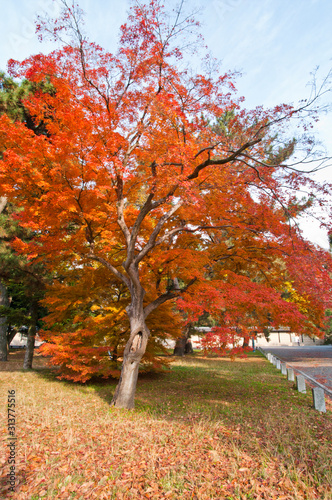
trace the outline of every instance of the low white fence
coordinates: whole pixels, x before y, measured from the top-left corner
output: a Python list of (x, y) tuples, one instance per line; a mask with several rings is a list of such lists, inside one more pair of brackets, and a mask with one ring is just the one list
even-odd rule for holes
[[(265, 352), (265, 350), (259, 347), (259, 351), (279, 370), (281, 371), (282, 375), (285, 375), (289, 381), (293, 381), (296, 382), (296, 387), (299, 393), (306, 393), (306, 379), (307, 379), (314, 383), (317, 386), (312, 388), (313, 405), (316, 410), (322, 412), (326, 412), (325, 396), (325, 392), (332, 396), (332, 391), (330, 391), (325, 387), (314, 379), (296, 368), (295, 371), (292, 366), (284, 362), (269, 352)], [(296, 371), (297, 375), (294, 375)]]

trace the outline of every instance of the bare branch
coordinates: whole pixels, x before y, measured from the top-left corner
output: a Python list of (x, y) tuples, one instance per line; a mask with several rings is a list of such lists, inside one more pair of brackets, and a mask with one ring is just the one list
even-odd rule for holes
[(162, 228), (167, 221), (182, 205), (184, 201), (180, 201), (170, 209), (167, 213), (162, 216), (157, 224), (150, 237), (147, 243), (135, 258), (135, 265), (137, 265), (149, 252), (156, 244), (156, 239)]
[(92, 247), (89, 254), (84, 257), (86, 257), (90, 260), (93, 260), (100, 263), (108, 269), (120, 280), (127, 286), (129, 290), (131, 289), (130, 282), (128, 278), (123, 274), (119, 271), (111, 264), (102, 257), (98, 256), (94, 252)]
[[(244, 153), (243, 152), (242, 156), (257, 163), (258, 164), (266, 168), (276, 168), (281, 167), (286, 170), (290, 170), (298, 173), (307, 174), (315, 173), (331, 166), (330, 164), (324, 165), (325, 162), (332, 159), (329, 157), (325, 157), (318, 159), (320, 160), (314, 158), (310, 160), (306, 161), (304, 160), (300, 160), (294, 163), (290, 164), (284, 164), (280, 165), (274, 164), (268, 164), (253, 157), (248, 154)], [(317, 162), (318, 160), (320, 163), (321, 164), (310, 170), (301, 170), (293, 167), (298, 164), (308, 164)]]
[(201, 154), (206, 151), (212, 151), (215, 147), (219, 145), (221, 143), (217, 143), (208, 147), (206, 147), (200, 150), (194, 157), (195, 160), (200, 154)]
[(142, 223), (144, 219), (149, 212), (152, 208), (152, 201), (154, 194), (151, 192), (146, 201), (141, 209), (133, 226), (130, 235), (130, 239), (128, 247), (127, 259), (124, 266), (126, 270), (132, 262), (134, 256), (135, 246), (138, 234)]
[(225, 164), (231, 162), (235, 160), (240, 156), (241, 156), (242, 152), (260, 142), (263, 139), (259, 138), (253, 140), (246, 143), (237, 150), (227, 157), (219, 160), (208, 159), (204, 162), (198, 165), (194, 170), (187, 178), (187, 180), (191, 180), (198, 177), (200, 171), (207, 167), (211, 165), (220, 165)]
[(261, 127), (257, 131), (254, 136), (260, 135), (263, 130), (272, 127), (272, 126), (285, 120), (292, 117), (293, 115), (300, 116), (302, 112), (307, 111), (308, 115), (323, 109), (325, 108), (313, 108), (313, 105), (324, 95), (332, 91), (330, 88), (325, 88), (331, 76), (332, 72), (331, 69), (323, 81), (318, 91), (317, 91), (315, 78), (311, 84), (312, 92), (308, 100), (303, 100), (304, 104), (295, 109), (292, 109), (280, 117), (273, 120), (269, 121)]
[[(194, 171), (189, 175), (187, 176), (187, 180), (191, 180), (198, 177), (200, 171), (208, 166), (213, 165), (219, 165), (228, 163), (233, 161), (239, 157), (245, 150), (260, 142), (263, 139), (255, 139), (255, 140), (247, 142), (236, 151), (229, 156), (223, 159), (215, 160), (209, 158), (204, 162), (195, 167)], [(155, 201), (152, 206), (152, 209), (156, 208), (166, 202), (170, 197), (174, 195), (179, 185), (175, 184), (165, 196), (159, 200)], [(204, 151), (205, 150), (200, 150), (195, 156), (195, 158)], [(208, 148), (204, 149), (214, 149), (217, 144)], [(181, 166), (181, 164), (172, 164), (176, 166)]]
[(123, 198), (117, 202), (117, 215), (118, 213), (117, 221), (124, 235), (126, 240), (127, 246), (128, 247), (130, 243), (130, 232), (125, 222), (124, 217), (123, 210), (124, 212), (124, 200)]
[(151, 312), (165, 302), (173, 299), (178, 297), (184, 292), (194, 283), (197, 281), (197, 278), (195, 277), (183, 288), (179, 290), (176, 292), (168, 292), (164, 294), (163, 294), (153, 301), (144, 308), (144, 318), (146, 319)]
[(171, 237), (178, 233), (183, 232), (194, 233), (201, 230), (206, 229), (223, 229), (230, 228), (234, 227), (232, 225), (212, 226), (208, 226), (204, 225), (206, 226), (199, 226), (195, 228), (181, 227), (175, 228), (167, 233), (156, 241), (155, 246), (159, 245), (163, 243)]

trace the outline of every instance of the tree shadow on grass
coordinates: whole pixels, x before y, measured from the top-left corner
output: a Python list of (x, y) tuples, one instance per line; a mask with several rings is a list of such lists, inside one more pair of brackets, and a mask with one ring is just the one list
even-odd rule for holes
[[(309, 398), (296, 392), (288, 381), (273, 367), (262, 358), (239, 360), (233, 363), (225, 359), (205, 358), (192, 356), (185, 359), (176, 359), (172, 370), (162, 373), (141, 373), (137, 384), (136, 407), (133, 413), (110, 408), (110, 419), (114, 424), (127, 429), (137, 430), (137, 435), (141, 435), (142, 430), (150, 426), (167, 439), (170, 434), (175, 442), (180, 434), (189, 439), (202, 440), (202, 446), (206, 446), (205, 437), (210, 435), (229, 450), (234, 450), (236, 456), (250, 456), (279, 462), (292, 468), (305, 447), (306, 455), (301, 459), (307, 470), (318, 469), (323, 460), (318, 455), (315, 459), (317, 439), (311, 442), (308, 428), (308, 424), (316, 425), (319, 420), (325, 436), (329, 436), (326, 417), (317, 416), (308, 404)], [(94, 394), (109, 406), (118, 380), (96, 380), (81, 384), (57, 379), (54, 371), (45, 369), (36, 371), (38, 377), (74, 389), (81, 387), (83, 393), (88, 392)], [(305, 425), (300, 426), (300, 420), (305, 416)]]
[[(289, 412), (311, 411), (311, 398), (298, 393), (294, 385), (277, 373), (274, 367), (258, 356), (251, 356), (245, 360), (232, 361), (224, 358), (205, 358), (195, 355), (176, 359), (172, 369), (157, 373), (139, 373), (135, 402), (135, 412), (146, 414), (150, 417), (170, 421), (190, 421), (194, 418), (209, 419), (214, 421), (237, 422), (255, 421), (270, 418), (273, 407), (286, 418)], [(59, 373), (57, 369), (46, 367), (35, 370), (38, 377), (73, 388), (89, 388), (110, 406), (118, 380), (114, 379), (94, 379), (81, 383), (57, 379)]]
[[(271, 408), (277, 405), (280, 410), (284, 407), (285, 416), (290, 408), (294, 411), (311, 408), (307, 398), (298, 394), (292, 384), (285, 379), (276, 376), (267, 364), (258, 369), (255, 360), (246, 360), (246, 369), (252, 364), (251, 377), (246, 377), (241, 373), (237, 375), (235, 366), (224, 360), (198, 358), (194, 356), (181, 361), (170, 371), (156, 374), (150, 373), (140, 374), (137, 385), (135, 411), (141, 413), (146, 413), (151, 417), (170, 421), (187, 420), (198, 418), (214, 420), (243, 421), (249, 419), (258, 419), (267, 414), (271, 414)], [(110, 405), (117, 381), (90, 382), (96, 394)], [(211, 369), (211, 361), (214, 365)]]

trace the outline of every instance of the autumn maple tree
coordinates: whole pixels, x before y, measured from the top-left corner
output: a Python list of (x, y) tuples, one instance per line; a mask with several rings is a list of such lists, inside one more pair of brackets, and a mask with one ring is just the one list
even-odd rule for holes
[[(49, 313), (44, 319), (44, 338), (53, 340), (41, 346), (44, 354), (51, 357), (51, 364), (59, 367), (59, 377), (74, 381), (85, 382), (93, 377), (119, 377), (122, 356), (130, 334), (130, 326), (126, 310), (130, 302), (130, 295), (128, 289), (110, 273), (105, 273), (102, 267), (97, 268), (88, 263), (79, 269), (67, 261), (62, 266), (58, 265), (53, 283), (47, 287), (46, 298), (42, 301)], [(167, 352), (164, 342), (180, 335), (183, 322), (180, 314), (175, 311), (172, 302), (166, 302), (152, 312), (146, 320), (150, 333), (149, 342), (140, 368), (145, 371), (159, 370), (169, 365), (169, 358), (164, 356)], [(154, 289), (153, 282), (148, 287)]]
[[(39, 236), (32, 242), (14, 241), (15, 250), (42, 259), (52, 270), (67, 262), (71, 269), (84, 270), (97, 278), (102, 272), (104, 287), (124, 287), (129, 301), (125, 308), (129, 328), (123, 350), (121, 375), (113, 399), (115, 407), (132, 408), (140, 362), (150, 339), (149, 318), (169, 301), (175, 302), (190, 323), (208, 311), (218, 319), (217, 335), (222, 346), (231, 337), (239, 323), (246, 331), (259, 326), (285, 324), (313, 334), (322, 323), (331, 283), (329, 272), (332, 264), (327, 253), (304, 241), (294, 220), (300, 206), (295, 190), (317, 191), (321, 202), (328, 189), (320, 191), (296, 166), (295, 142), (284, 138), (289, 121), (313, 110), (317, 96), (296, 109), (288, 105), (281, 105), (269, 110), (258, 108), (248, 112), (236, 98), (232, 74), (216, 75), (209, 71), (196, 75), (183, 64), (181, 44), (188, 45), (186, 37), (195, 35), (196, 21), (178, 10), (173, 21), (158, 0), (133, 6), (126, 25), (122, 26), (118, 53), (112, 54), (88, 41), (81, 31), (79, 7), (63, 2), (63, 14), (54, 22), (47, 20), (39, 25), (40, 34), (50, 34), (63, 43), (63, 47), (46, 56), (40, 53), (21, 62), (9, 61), (9, 69), (13, 77), (36, 83), (36, 91), (23, 102), (36, 126), (42, 126), (47, 132), (38, 136), (11, 116), (2, 115), (0, 125), (0, 148), (3, 154), (0, 166), (0, 191), (22, 208), (19, 223), (32, 229)], [(309, 306), (305, 310), (285, 295), (288, 281)], [(101, 299), (98, 304), (104, 329), (105, 307)], [(110, 338), (114, 332), (114, 318), (109, 322)], [(43, 92), (41, 84), (47, 85), (49, 92)], [(307, 205), (313, 204), (309, 195)]]

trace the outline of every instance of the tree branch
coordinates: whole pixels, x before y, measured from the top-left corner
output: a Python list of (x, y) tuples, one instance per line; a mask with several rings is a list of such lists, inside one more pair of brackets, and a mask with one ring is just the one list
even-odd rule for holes
[(253, 140), (246, 143), (228, 157), (218, 160), (208, 159), (202, 163), (198, 165), (190, 175), (188, 175), (187, 180), (191, 180), (198, 177), (200, 171), (208, 166), (213, 165), (220, 165), (228, 163), (233, 161), (239, 157), (242, 153), (242, 152), (260, 142), (263, 139), (260, 138)]
[(128, 228), (125, 222), (124, 217), (123, 210), (124, 212), (124, 199), (122, 195), (122, 189), (121, 192), (121, 196), (119, 193), (119, 189), (118, 192), (118, 201), (116, 205), (117, 207), (117, 221), (125, 237), (126, 242), (128, 248), (130, 244), (130, 233)]
[(120, 280), (127, 286), (129, 290), (131, 289), (130, 282), (128, 278), (123, 274), (119, 271), (111, 264), (102, 257), (98, 256), (94, 253), (93, 249), (90, 249), (90, 253), (86, 256), (89, 260), (93, 260), (100, 263), (108, 269)]
[(213, 150), (216, 146), (220, 144), (221, 143), (217, 143), (211, 146), (207, 147), (206, 147), (200, 150), (194, 157), (194, 159), (195, 159), (201, 154), (206, 151), (210, 151), (209, 152)]
[(210, 226), (204, 225), (206, 226), (199, 226), (193, 229), (185, 227), (181, 227), (175, 228), (167, 233), (156, 241), (155, 246), (162, 244), (162, 243), (175, 234), (179, 233), (180, 232), (185, 232), (194, 233), (203, 229), (223, 229), (235, 227), (231, 225), (214, 226)]
[(150, 193), (146, 201), (140, 211), (132, 228), (130, 235), (130, 241), (129, 241), (127, 257), (126, 261), (124, 264), (125, 269), (129, 268), (130, 265), (133, 260), (134, 256), (135, 246), (137, 237), (142, 223), (146, 215), (148, 214), (152, 207), (152, 200), (155, 193)]
[(144, 308), (144, 318), (146, 319), (151, 312), (165, 302), (172, 299), (177, 297), (187, 290), (193, 283), (197, 281), (196, 277), (191, 280), (190, 281), (186, 286), (175, 293), (173, 292), (168, 292), (164, 294), (163, 294), (153, 301)]
[(150, 237), (147, 243), (139, 253), (136, 257), (134, 261), (136, 267), (140, 262), (156, 244), (156, 239), (162, 228), (167, 221), (180, 207), (183, 203), (183, 201), (180, 201), (170, 209), (167, 213), (162, 216), (157, 224)]

